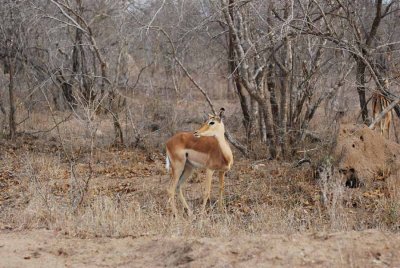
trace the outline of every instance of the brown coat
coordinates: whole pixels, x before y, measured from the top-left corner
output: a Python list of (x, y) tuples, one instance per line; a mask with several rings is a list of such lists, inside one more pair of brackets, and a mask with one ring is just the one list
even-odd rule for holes
[(228, 170), (233, 161), (223, 154), (218, 140), (214, 137), (209, 136), (195, 137), (193, 133), (187, 132), (180, 132), (169, 139), (166, 144), (168, 156), (174, 160), (178, 160), (182, 162), (187, 161), (196, 167), (206, 167), (213, 170)]

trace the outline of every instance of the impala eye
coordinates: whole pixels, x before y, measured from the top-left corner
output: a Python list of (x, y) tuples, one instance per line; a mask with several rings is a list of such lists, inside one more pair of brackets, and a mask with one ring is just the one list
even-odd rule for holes
[(214, 123), (213, 121), (208, 124), (210, 125), (214, 125), (215, 121)]

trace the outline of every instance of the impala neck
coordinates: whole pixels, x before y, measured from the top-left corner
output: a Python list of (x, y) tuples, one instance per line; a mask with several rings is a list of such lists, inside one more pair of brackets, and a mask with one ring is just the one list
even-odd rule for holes
[(229, 161), (229, 165), (231, 165), (233, 156), (229, 145), (226, 140), (223, 132), (215, 135), (215, 137), (217, 140), (219, 144), (221, 150), (225, 158)]

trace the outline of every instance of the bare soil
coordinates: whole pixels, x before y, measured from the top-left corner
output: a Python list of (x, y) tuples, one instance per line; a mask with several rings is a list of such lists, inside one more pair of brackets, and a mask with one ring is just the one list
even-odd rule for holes
[(1, 231), (0, 236), (0, 267), (145, 267), (277, 267), (281, 266), (290, 267), (396, 267), (400, 266), (400, 236), (374, 230), (356, 232), (322, 233), (283, 235), (264, 234), (256, 237), (252, 236), (244, 236), (225, 238), (166, 237), (158, 236), (114, 238), (99, 238), (83, 239), (66, 237), (56, 232), (47, 230), (35, 230), (31, 231), (13, 232)]

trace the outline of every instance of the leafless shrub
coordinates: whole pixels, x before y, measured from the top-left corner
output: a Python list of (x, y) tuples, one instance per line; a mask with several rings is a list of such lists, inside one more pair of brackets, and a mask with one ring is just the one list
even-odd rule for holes
[[(13, 58), (14, 73), (0, 76), (0, 140), (0, 175), (8, 173), (6, 180), (21, 183), (13, 188), (1, 180), (1, 220), (20, 228), (47, 227), (80, 236), (135, 236), (151, 234), (208, 236), (224, 236), (268, 232), (285, 233), (320, 230), (339, 230), (377, 228), (399, 231), (400, 201), (398, 171), (385, 167), (370, 188), (346, 189), (330, 155), (336, 128), (343, 121), (357, 122), (359, 110), (362, 122), (367, 122), (368, 112), (366, 104), (370, 91), (376, 88), (389, 99), (397, 99), (399, 38), (397, 28), (399, 3), (395, 1), (267, 1), (186, 1), (181, 5), (174, 1), (129, 1), (6, 1), (0, 5), (5, 36), (0, 41), (0, 71), (5, 72)], [(207, 215), (190, 219), (172, 219), (165, 207), (164, 185), (167, 181), (164, 165), (164, 142), (177, 131), (192, 131), (217, 104), (227, 108), (226, 128), (251, 151), (246, 159), (236, 152), (234, 167), (227, 180), (227, 213), (215, 213), (213, 199)], [(5, 132), (27, 133), (36, 136), (43, 143), (31, 144), (22, 138), (6, 146)], [(283, 161), (301, 158), (312, 164), (293, 167)], [(320, 163), (319, 179), (315, 181), (311, 173), (316, 163)], [(188, 189), (191, 203), (196, 203), (200, 192)], [(202, 173), (189, 183), (201, 190)], [(13, 20), (7, 7), (18, 7), (18, 20)], [(128, 190), (118, 188), (121, 180), (133, 184)], [(384, 77), (394, 82), (389, 89), (381, 85)], [(14, 104), (11, 127), (17, 122), (16, 130), (6, 125)], [(7, 85), (16, 97), (7, 98)], [(17, 194), (7, 196), (10, 188), (17, 189)], [(276, 156), (281, 162), (266, 161)], [(325, 115), (319, 109), (326, 102)], [(136, 156), (124, 158), (129, 152)]]
[(320, 192), (321, 202), (324, 207), (327, 211), (329, 217), (329, 221), (332, 229), (337, 230), (342, 229), (346, 227), (346, 219), (344, 209), (344, 185), (338, 172), (333, 165), (331, 159), (327, 158), (322, 164), (318, 166), (317, 175), (318, 184), (320, 188)]

